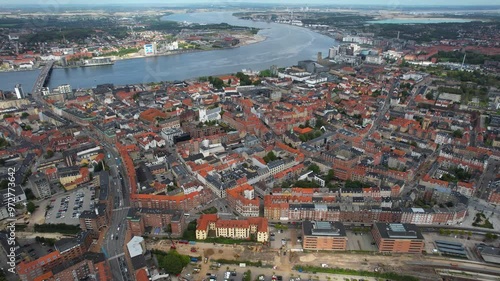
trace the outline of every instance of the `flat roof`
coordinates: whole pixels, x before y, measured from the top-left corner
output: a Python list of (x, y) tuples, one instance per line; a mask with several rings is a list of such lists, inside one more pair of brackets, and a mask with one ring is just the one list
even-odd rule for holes
[(500, 258), (500, 248), (496, 247), (488, 246), (484, 246), (481, 251), (480, 250), (481, 255), (485, 255), (489, 256), (496, 257)]
[(344, 225), (340, 222), (316, 221), (304, 221), (302, 225), (303, 225), (303, 231), (304, 235), (315, 236), (324, 236), (341, 237), (345, 237), (346, 235), (345, 229)]
[(414, 224), (389, 223), (375, 223), (374, 226), (376, 227), (382, 238), (387, 239), (417, 239), (422, 240), (424, 239), (418, 227)]

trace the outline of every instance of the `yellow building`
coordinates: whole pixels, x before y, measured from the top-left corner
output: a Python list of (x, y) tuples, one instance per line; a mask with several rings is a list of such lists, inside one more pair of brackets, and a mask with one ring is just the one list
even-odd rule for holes
[(216, 214), (202, 214), (198, 220), (196, 232), (196, 239), (203, 240), (209, 237), (209, 233), (215, 237), (224, 237), (234, 239), (251, 239), (252, 235), (255, 235), (255, 239), (259, 242), (267, 242), (269, 238), (268, 222), (266, 218), (254, 217), (248, 218), (245, 220), (220, 220)]

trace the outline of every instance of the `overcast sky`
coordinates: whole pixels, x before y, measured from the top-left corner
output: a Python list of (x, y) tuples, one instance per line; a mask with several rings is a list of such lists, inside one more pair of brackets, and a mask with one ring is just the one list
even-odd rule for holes
[(21, 4), (41, 6), (53, 6), (63, 4), (78, 4), (99, 5), (112, 4), (116, 5), (131, 4), (140, 4), (147, 7), (146, 3), (153, 4), (166, 4), (170, 5), (179, 4), (197, 3), (210, 4), (219, 4), (256, 3), (263, 3), (292, 4), (315, 5), (319, 4), (342, 5), (385, 5), (393, 7), (396, 6), (431, 5), (451, 6), (460, 5), (500, 5), (500, 0), (466, 0), (306, 0), (246, 0), (142, 0), (144, 1), (136, 0), (22, 0), (18, 1), (6, 0), (0, 0), (0, 5), (12, 5)]

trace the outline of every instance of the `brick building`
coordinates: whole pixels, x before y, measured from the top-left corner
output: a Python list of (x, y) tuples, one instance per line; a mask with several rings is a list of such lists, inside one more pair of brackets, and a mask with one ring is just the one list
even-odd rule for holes
[(164, 232), (170, 226), (172, 236), (181, 236), (185, 230), (186, 224), (184, 215), (180, 211), (163, 209), (147, 208), (132, 208), (128, 210), (127, 219), (128, 228), (134, 236), (140, 236), (144, 235), (147, 229), (151, 228), (150, 232), (159, 234)]
[(59, 251), (55, 251), (32, 261), (28, 262), (22, 261), (17, 265), (17, 273), (20, 280), (25, 281), (32, 281), (39, 276), (50, 271), (55, 267), (63, 263), (64, 261)]
[(44, 281), (73, 280), (88, 280), (111, 281), (112, 277), (111, 270), (103, 253), (87, 253), (72, 260), (67, 261), (55, 267), (51, 270), (37, 277), (35, 281), (43, 280)]
[(416, 225), (412, 224), (386, 223), (374, 223), (371, 231), (377, 246), (380, 252), (403, 253), (421, 253), (425, 246), (425, 241), (420, 231)]
[(82, 231), (74, 238), (65, 238), (58, 240), (55, 244), (55, 248), (61, 255), (64, 259), (66, 261), (72, 260), (82, 256), (83, 254), (87, 252), (91, 245), (94, 237), (90, 231)]
[(98, 231), (103, 227), (107, 227), (110, 219), (109, 209), (106, 204), (99, 203), (95, 206), (94, 210), (86, 210), (82, 212), (79, 218), (80, 228), (85, 231), (91, 231), (89, 230)]
[(302, 243), (303, 249), (308, 250), (326, 250), (343, 251), (347, 250), (347, 240), (345, 229), (343, 224), (339, 222), (315, 221), (304, 221), (302, 224), (302, 234), (303, 239)]

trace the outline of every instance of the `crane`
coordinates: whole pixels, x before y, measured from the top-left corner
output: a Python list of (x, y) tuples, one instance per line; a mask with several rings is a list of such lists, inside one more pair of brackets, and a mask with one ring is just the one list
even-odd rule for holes
[(171, 239), (171, 235), (169, 232), (168, 235), (167, 235), (171, 242), (170, 250), (171, 248), (171, 250), (175, 250), (176, 248), (175, 244), (172, 238)]

